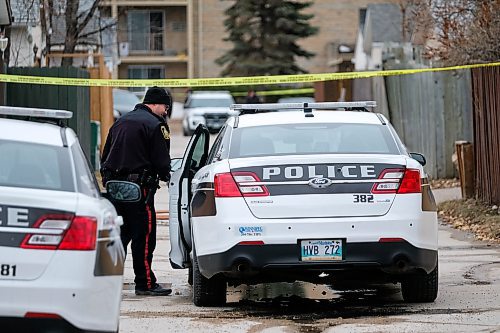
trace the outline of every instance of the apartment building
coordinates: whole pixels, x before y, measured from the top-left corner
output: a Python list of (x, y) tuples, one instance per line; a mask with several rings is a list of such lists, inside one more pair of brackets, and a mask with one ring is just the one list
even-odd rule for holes
[[(123, 78), (179, 78), (218, 77), (222, 69), (214, 60), (231, 48), (231, 44), (223, 40), (227, 34), (223, 22), (225, 18), (224, 11), (234, 2), (217, 0), (105, 0), (102, 4), (101, 13), (117, 20), (117, 36), (118, 60), (114, 66), (114, 77)], [(319, 33), (300, 42), (301, 46), (315, 53), (315, 58), (298, 60), (300, 66), (312, 73), (332, 72), (349, 69), (342, 67), (350, 66), (357, 34), (360, 10), (374, 3), (399, 3), (399, 0), (315, 0), (313, 5), (307, 9), (308, 13), (314, 14), (314, 18), (310, 21), (312, 25), (319, 27)]]
[(116, 47), (118, 51), (118, 58), (113, 65), (113, 76), (119, 78), (143, 79), (182, 78), (193, 77), (192, 41), (193, 17), (192, 11), (193, 7), (193, 0), (106, 0), (101, 3), (101, 13), (116, 20)]
[[(334, 72), (347, 69), (343, 67), (350, 63), (353, 53), (358, 30), (358, 25), (361, 9), (367, 8), (368, 4), (387, 3), (394, 3), (399, 4), (400, 0), (314, 0), (313, 5), (304, 12), (315, 15), (310, 21), (311, 25), (319, 27), (319, 33), (299, 42), (302, 47), (315, 53), (317, 55), (310, 59), (298, 59), (299, 65), (311, 73)], [(193, 14), (198, 15), (193, 19), (194, 29), (194, 76), (199, 77), (218, 77), (222, 69), (214, 61), (232, 46), (222, 40), (227, 35), (223, 22), (225, 18), (224, 12), (234, 1), (208, 0), (193, 1)]]

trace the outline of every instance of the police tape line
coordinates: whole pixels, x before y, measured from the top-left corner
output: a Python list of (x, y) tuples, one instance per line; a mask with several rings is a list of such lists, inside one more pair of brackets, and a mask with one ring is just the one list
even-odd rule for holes
[[(259, 90), (258, 93), (259, 96), (285, 95), (308, 94), (313, 94), (315, 91), (315, 89), (311, 87), (312, 88), (297, 88), (289, 89), (267, 90)], [(248, 93), (248, 91), (231, 91), (231, 96), (237, 97), (246, 96)], [(187, 92), (175, 92), (175, 91), (170, 94), (181, 96), (185, 96)]]
[[(274, 90), (270, 90), (266, 91), (262, 90), (258, 91), (258, 95), (263, 96), (283, 95), (304, 94), (313, 94), (315, 90), (313, 89), (315, 88), (298, 88), (296, 89), (292, 89)], [(239, 96), (246, 96), (248, 92), (231, 92), (232, 95), (236, 97)]]
[(353, 72), (310, 74), (284, 75), (266, 76), (213, 78), (185, 79), (95, 79), (29, 76), (4, 74), (0, 74), (0, 82), (26, 84), (60, 85), (69, 86), (115, 87), (146, 87), (157, 86), (173, 88), (178, 87), (234, 86), (245, 85), (263, 85), (280, 84), (303, 83), (310, 83), (324, 81), (355, 79), (424, 73), (429, 72), (449, 71), (456, 70), (500, 66), (500, 62), (493, 62), (491, 63), (455, 66), (435, 68), (406, 69), (379, 71)]

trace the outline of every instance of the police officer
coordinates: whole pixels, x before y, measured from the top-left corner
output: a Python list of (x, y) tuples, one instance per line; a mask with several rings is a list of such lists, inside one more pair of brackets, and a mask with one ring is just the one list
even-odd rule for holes
[(261, 103), (260, 99), (257, 95), (255, 91), (252, 89), (250, 89), (247, 94), (245, 101), (246, 104), (257, 104)]
[(119, 215), (123, 216), (124, 223), (121, 229), (121, 237), (124, 248), (131, 242), (133, 265), (135, 276), (135, 295), (165, 296), (170, 294), (173, 290), (164, 288), (157, 283), (156, 278), (151, 266), (156, 242), (156, 214), (154, 206), (154, 196), (158, 186), (158, 180), (168, 181), (170, 177), (170, 131), (166, 122), (167, 114), (171, 113), (172, 99), (165, 89), (157, 87), (152, 87), (147, 91), (142, 104), (137, 104), (134, 110), (119, 118), (110, 129), (103, 152), (101, 172), (103, 179), (103, 184), (110, 180), (122, 180), (134, 182), (140, 185), (142, 193), (142, 199), (136, 203), (118, 202), (114, 203)]

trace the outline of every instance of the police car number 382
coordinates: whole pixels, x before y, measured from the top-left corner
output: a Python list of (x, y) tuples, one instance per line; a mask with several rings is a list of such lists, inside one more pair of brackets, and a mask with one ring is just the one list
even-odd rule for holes
[(369, 111), (376, 103), (367, 102), (330, 103), (250, 104), (232, 106), (240, 115), (228, 119), (209, 151), (207, 129), (200, 124), (193, 136), (178, 170), (174, 171), (170, 186), (170, 260), (173, 268), (189, 268), (189, 280), (193, 285), (193, 300), (196, 305), (224, 304), (227, 285), (252, 284), (270, 281), (291, 281), (300, 280), (341, 286), (344, 281), (353, 284), (396, 282), (401, 284), (403, 299), (409, 302), (432, 302), (437, 297), (438, 279), (436, 206), (424, 169), (425, 159), (421, 154), (408, 152), (385, 116)]

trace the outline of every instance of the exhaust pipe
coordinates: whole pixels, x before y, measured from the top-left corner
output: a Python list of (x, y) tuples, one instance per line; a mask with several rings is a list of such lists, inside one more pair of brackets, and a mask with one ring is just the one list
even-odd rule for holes
[(248, 268), (248, 264), (244, 264), (242, 263), (237, 265), (237, 269), (239, 272), (243, 272), (247, 271), (249, 267)]
[(248, 259), (241, 258), (236, 260), (235, 260), (232, 265), (232, 270), (237, 272), (244, 273), (249, 272), (251, 268), (251, 265)]
[(394, 263), (395, 265), (398, 270), (403, 271), (407, 269), (408, 267), (409, 260), (408, 259), (405, 255), (399, 255), (394, 258)]
[(407, 264), (404, 260), (399, 260), (396, 262), (396, 266), (401, 270), (404, 270)]

